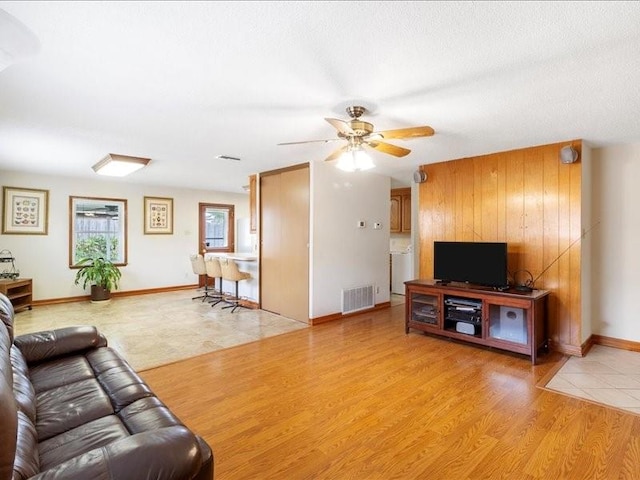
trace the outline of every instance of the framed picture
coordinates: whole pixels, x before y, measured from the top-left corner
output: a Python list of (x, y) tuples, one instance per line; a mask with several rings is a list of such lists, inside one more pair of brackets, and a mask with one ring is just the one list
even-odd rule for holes
[(144, 196), (144, 234), (173, 234), (173, 198), (150, 197)]
[(33, 234), (46, 235), (48, 232), (48, 190), (43, 190), (11, 187), (3, 186), (3, 215), (2, 234)]

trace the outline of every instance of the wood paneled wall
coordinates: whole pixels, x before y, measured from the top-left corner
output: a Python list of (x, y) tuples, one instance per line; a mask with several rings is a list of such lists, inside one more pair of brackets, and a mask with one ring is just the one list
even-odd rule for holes
[(575, 355), (581, 355), (581, 264), (580, 239), (583, 229), (581, 222), (581, 163), (564, 164), (559, 161), (559, 149), (570, 144), (581, 153), (582, 143), (579, 139), (560, 143), (426, 165), (421, 166), (428, 175), (427, 181), (419, 185), (418, 225), (420, 248), (419, 273), (421, 278), (433, 278), (433, 242), (438, 240), (447, 241), (496, 241), (508, 243), (508, 265), (511, 276), (516, 275), (516, 282), (525, 282), (529, 271), (535, 280), (535, 288), (551, 290), (548, 307), (548, 334), (553, 349)]

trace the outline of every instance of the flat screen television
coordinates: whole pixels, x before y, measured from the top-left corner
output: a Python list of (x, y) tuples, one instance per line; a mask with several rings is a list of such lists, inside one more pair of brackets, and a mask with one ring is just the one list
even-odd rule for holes
[(502, 288), (508, 287), (507, 261), (507, 242), (464, 242), (434, 241), (434, 278), (443, 283), (450, 282), (462, 282), (475, 285)]

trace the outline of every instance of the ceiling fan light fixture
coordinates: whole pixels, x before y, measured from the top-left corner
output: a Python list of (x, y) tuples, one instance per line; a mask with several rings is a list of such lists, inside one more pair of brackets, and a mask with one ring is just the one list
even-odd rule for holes
[(150, 158), (144, 158), (113, 154), (109, 154), (91, 168), (99, 175), (122, 177), (130, 174), (144, 167), (150, 162)]
[(348, 172), (369, 170), (375, 167), (375, 165), (369, 155), (365, 151), (360, 148), (352, 148), (343, 153), (338, 159), (336, 167), (344, 171), (348, 171)]
[(35, 55), (40, 51), (40, 43), (37, 37), (22, 23), (4, 10), (0, 9), (0, 71), (8, 67), (13, 64)]

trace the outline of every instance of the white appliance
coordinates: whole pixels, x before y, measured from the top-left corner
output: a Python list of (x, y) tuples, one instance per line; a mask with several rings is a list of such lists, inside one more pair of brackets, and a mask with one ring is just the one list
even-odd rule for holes
[(239, 218), (236, 222), (236, 227), (235, 252), (242, 253), (252, 253), (252, 240), (250, 232), (250, 218)]
[(400, 294), (405, 295), (405, 287), (404, 282), (410, 280), (414, 280), (413, 252), (408, 252), (391, 252), (391, 293)]

